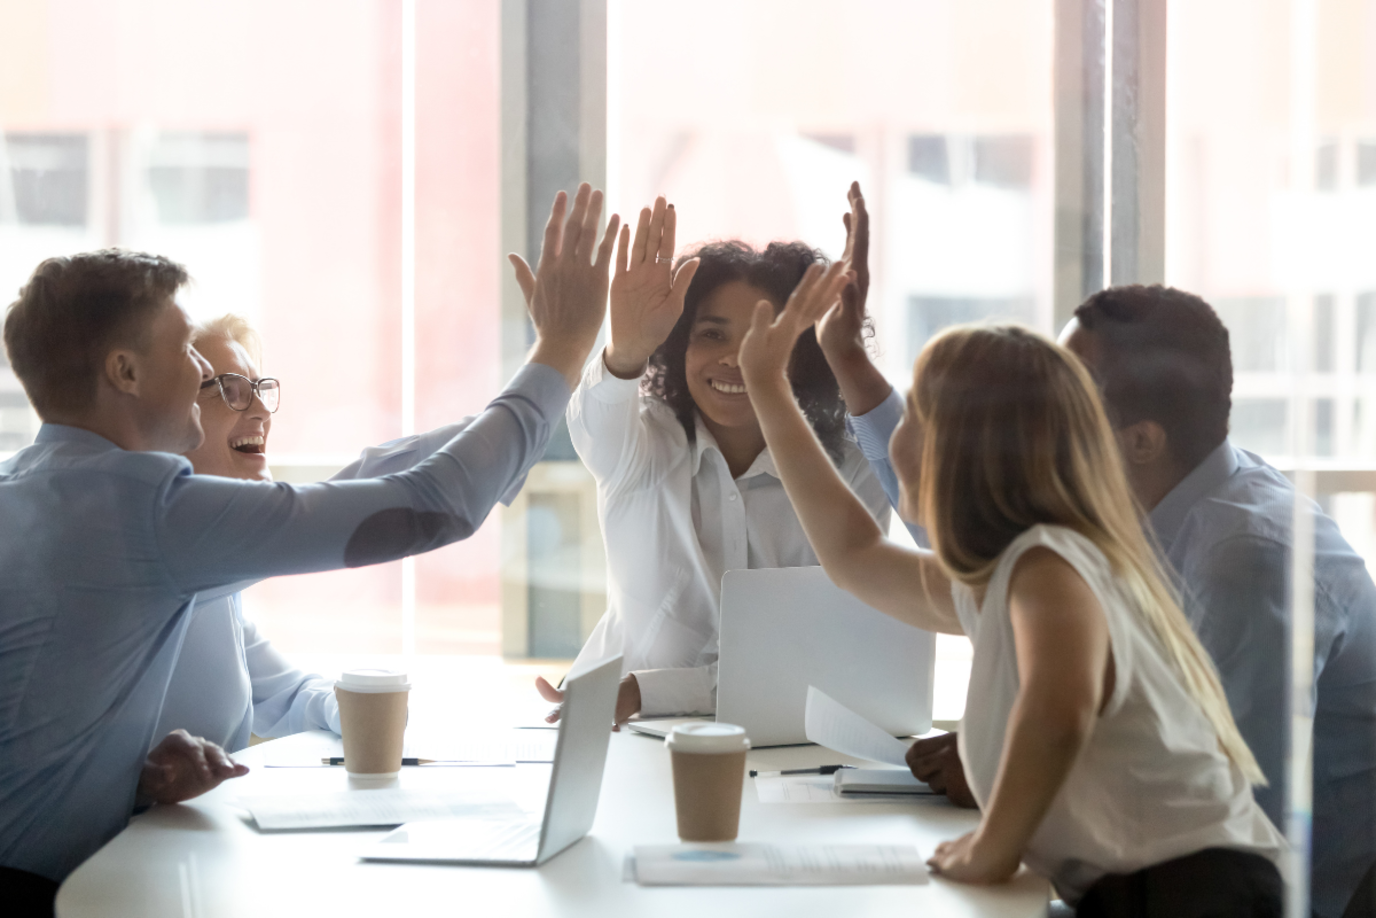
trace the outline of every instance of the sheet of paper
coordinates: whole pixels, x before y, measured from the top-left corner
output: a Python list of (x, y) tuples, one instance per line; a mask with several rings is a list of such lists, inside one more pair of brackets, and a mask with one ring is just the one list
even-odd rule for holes
[(908, 746), (879, 727), (837, 702), (814, 686), (809, 686), (805, 712), (805, 735), (809, 741), (847, 755), (906, 768), (905, 756)]
[(292, 794), (240, 797), (239, 802), (251, 815), (262, 830), (278, 830), (401, 825), (407, 822), (438, 819), (476, 818), (520, 818), (524, 812), (507, 799), (488, 793), (462, 792), (427, 792), (393, 788), (324, 794)]
[(637, 846), (634, 851), (636, 881), (643, 886), (764, 886), (907, 885), (927, 883), (928, 871), (915, 847), (896, 845), (837, 845), (793, 846), (729, 843), (709, 845), (669, 845)]
[(754, 778), (759, 802), (764, 803), (812, 804), (853, 804), (898, 803), (909, 802), (914, 798), (910, 795), (888, 794), (839, 794), (834, 791), (835, 782), (832, 776), (780, 776)]
[(761, 803), (840, 803), (845, 801), (833, 793), (834, 782), (832, 776), (778, 776), (780, 777), (754, 777), (758, 798)]

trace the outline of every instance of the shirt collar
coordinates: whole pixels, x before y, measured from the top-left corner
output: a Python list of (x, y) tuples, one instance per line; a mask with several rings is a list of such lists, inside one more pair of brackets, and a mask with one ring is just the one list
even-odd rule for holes
[(1240, 468), (1236, 448), (1226, 439), (1212, 451), (1180, 482), (1173, 488), (1151, 512), (1149, 516), (1153, 530), (1163, 546), (1167, 546), (1174, 540), (1190, 511), (1199, 500), (1229, 479)]
[[(694, 477), (700, 471), (703, 457), (709, 450), (717, 453), (722, 460), (722, 466), (727, 467), (715, 438), (695, 412), (696, 433), (693, 445), (692, 467)], [(779, 478), (776, 466), (767, 446), (756, 458), (749, 468), (736, 480), (744, 480), (762, 474), (767, 474)]]
[(40, 427), (35, 439), (35, 443), (76, 443), (102, 450), (120, 450), (119, 446), (106, 438), (87, 429), (67, 425), (45, 422)]

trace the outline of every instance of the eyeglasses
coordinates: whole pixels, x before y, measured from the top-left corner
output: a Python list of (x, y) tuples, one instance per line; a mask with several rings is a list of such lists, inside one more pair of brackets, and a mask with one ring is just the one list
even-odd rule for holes
[(255, 382), (241, 375), (233, 373), (224, 373), (200, 384), (202, 390), (217, 384), (222, 398), (231, 409), (237, 411), (247, 411), (251, 405), (255, 393), (270, 413), (276, 413), (280, 404), (280, 380), (270, 377), (264, 377)]

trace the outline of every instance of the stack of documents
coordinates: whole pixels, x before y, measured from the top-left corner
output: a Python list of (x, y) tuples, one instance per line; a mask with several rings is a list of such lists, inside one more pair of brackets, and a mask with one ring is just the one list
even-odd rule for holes
[(909, 885), (927, 883), (928, 872), (915, 847), (898, 845), (839, 845), (793, 846), (729, 843), (709, 845), (667, 845), (637, 846), (632, 857), (635, 880), (644, 886), (748, 886)]

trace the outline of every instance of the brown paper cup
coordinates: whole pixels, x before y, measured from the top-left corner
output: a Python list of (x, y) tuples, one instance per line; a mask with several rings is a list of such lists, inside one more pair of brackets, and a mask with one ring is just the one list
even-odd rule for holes
[(738, 833), (746, 755), (745, 749), (732, 753), (702, 753), (671, 750), (671, 764), (673, 776), (679, 839), (686, 842), (717, 842), (734, 840)]
[(354, 692), (336, 684), (335, 691), (338, 700), (346, 770), (351, 774), (368, 775), (385, 775), (398, 773), (401, 769), (404, 734), (407, 721), (409, 690), (374, 692)]

